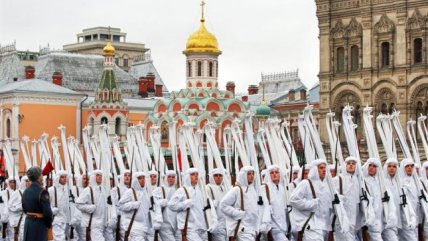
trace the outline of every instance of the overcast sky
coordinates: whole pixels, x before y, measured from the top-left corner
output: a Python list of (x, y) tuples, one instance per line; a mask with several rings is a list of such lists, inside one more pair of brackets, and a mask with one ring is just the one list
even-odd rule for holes
[[(154, 64), (170, 90), (177, 90), (185, 87), (185, 57), (182, 53), (189, 35), (198, 29), (200, 16), (200, 0), (75, 0), (71, 1), (59, 0), (0, 0), (0, 44), (2, 45), (16, 41), (18, 49), (38, 51), (40, 46), (47, 46), (48, 42), (51, 48), (62, 49), (62, 45), (76, 42), (76, 34), (87, 28), (98, 26), (118, 27), (127, 34), (127, 41), (143, 43), (151, 50)], [(238, 92), (246, 92), (249, 84), (259, 84), (261, 73), (279, 72), (298, 69), (302, 80), (310, 88), (318, 81), (319, 63), (319, 44), (315, 0), (206, 0), (206, 25), (209, 31), (217, 37), (222, 54), (219, 58), (219, 87), (224, 90), (226, 81), (235, 81)]]

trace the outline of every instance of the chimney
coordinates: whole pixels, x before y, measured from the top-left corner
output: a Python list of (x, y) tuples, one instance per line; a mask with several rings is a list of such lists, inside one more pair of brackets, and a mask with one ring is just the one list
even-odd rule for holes
[(288, 100), (290, 101), (294, 101), (295, 99), (295, 90), (294, 89), (290, 89), (288, 95)]
[(148, 82), (148, 84), (147, 88), (148, 92), (154, 92), (155, 90), (155, 75), (152, 73), (148, 73), (146, 76), (146, 78)]
[(63, 85), (63, 76), (61, 72), (54, 72), (52, 76), (53, 84), (55, 84), (61, 86)]
[(258, 86), (256, 85), (249, 85), (248, 90), (248, 95), (251, 95), (258, 94)]
[(304, 89), (303, 88), (300, 92), (300, 99), (302, 100), (306, 100), (306, 90)]
[(156, 84), (155, 87), (156, 87), (155, 92), (155, 97), (162, 97), (163, 95), (162, 91), (163, 87), (164, 86), (160, 84)]
[(147, 89), (148, 87), (148, 82), (146, 78), (144, 77), (140, 77), (138, 81), (138, 93), (140, 96), (144, 98), (148, 97)]
[(235, 96), (235, 83), (232, 81), (228, 81), (230, 82), (227, 82), (226, 86), (226, 90), (231, 91)]
[(35, 75), (35, 69), (34, 67), (29, 65), (30, 66), (26, 66), (25, 69), (25, 73), (26, 79), (34, 79)]
[(248, 102), (248, 97), (249, 96), (245, 95), (241, 97), (241, 100), (244, 102)]

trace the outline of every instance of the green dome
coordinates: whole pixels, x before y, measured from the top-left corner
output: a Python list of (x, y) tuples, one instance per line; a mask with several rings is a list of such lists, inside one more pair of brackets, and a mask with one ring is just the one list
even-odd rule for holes
[(266, 104), (262, 104), (256, 108), (256, 115), (259, 116), (269, 116), (271, 112), (270, 106), (269, 108)]

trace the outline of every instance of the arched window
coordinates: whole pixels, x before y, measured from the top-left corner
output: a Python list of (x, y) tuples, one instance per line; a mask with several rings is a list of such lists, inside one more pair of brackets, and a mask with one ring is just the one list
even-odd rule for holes
[(94, 118), (91, 117), (90, 120), (90, 135), (92, 136), (94, 133), (94, 126), (95, 128), (94, 123)]
[(197, 66), (197, 76), (202, 76), (202, 62), (200, 61), (198, 61)]
[(391, 103), (389, 109), (389, 114), (393, 114), (392, 113), (395, 109), (395, 103)]
[(355, 45), (351, 47), (351, 71), (358, 71), (359, 67), (359, 47)]
[(414, 64), (422, 63), (422, 57), (423, 53), (422, 46), (423, 45), (422, 40), (421, 38), (416, 38), (413, 43), (414, 55)]
[(115, 121), (115, 134), (117, 135), (121, 135), (120, 131), (121, 121), (121, 120), (118, 116)]
[(191, 69), (192, 65), (190, 60), (187, 65), (188, 73), (188, 77), (192, 77), (192, 67)]
[(108, 120), (107, 117), (102, 117), (101, 120), (101, 124), (108, 124)]
[(387, 104), (385, 103), (383, 103), (381, 107), (381, 113), (383, 114), (387, 114), (388, 112)]
[(390, 63), (390, 43), (388, 42), (383, 42), (381, 45), (381, 66), (382, 68), (386, 68), (389, 67)]
[(10, 138), (11, 136), (11, 122), (9, 118), (6, 120), (6, 138)]
[(213, 75), (213, 63), (211, 62), (209, 62), (209, 76), (212, 77)]
[(216, 60), (214, 63), (215, 73), (216, 78), (218, 75), (218, 63)]
[(337, 72), (340, 73), (344, 72), (344, 65), (345, 67), (344, 58), (344, 49), (343, 47), (339, 47), (338, 49), (337, 47)]

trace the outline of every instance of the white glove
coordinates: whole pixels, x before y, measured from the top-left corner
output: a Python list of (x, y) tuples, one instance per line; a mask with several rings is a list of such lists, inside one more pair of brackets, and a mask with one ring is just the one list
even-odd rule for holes
[(87, 210), (88, 213), (91, 214), (96, 210), (96, 205), (94, 204), (89, 204), (86, 210)]
[(140, 207), (141, 203), (140, 201), (134, 201), (132, 204), (132, 209), (138, 209)]
[(52, 213), (53, 215), (57, 215), (59, 211), (60, 210), (56, 207), (52, 207), (51, 210), (52, 208)]
[(268, 233), (270, 229), (270, 227), (269, 223), (262, 223), (260, 226), (259, 231), (262, 233)]
[(236, 216), (238, 221), (239, 220), (243, 219), (243, 218), (245, 215), (245, 211), (239, 210), (238, 209), (238, 214)]
[(191, 199), (188, 199), (183, 202), (184, 208), (184, 209), (188, 209), (192, 207), (193, 207), (194, 203), (195, 202)]
[(168, 200), (166, 199), (163, 199), (159, 200), (159, 205), (162, 207), (166, 207), (168, 203)]
[(312, 200), (312, 205), (313, 203), (311, 210), (312, 211), (313, 211), (317, 210), (320, 202), (320, 199), (318, 198), (316, 198)]
[(115, 229), (116, 228), (116, 224), (117, 224), (115, 217), (114, 219), (110, 219), (107, 224), (107, 227), (111, 229)]

